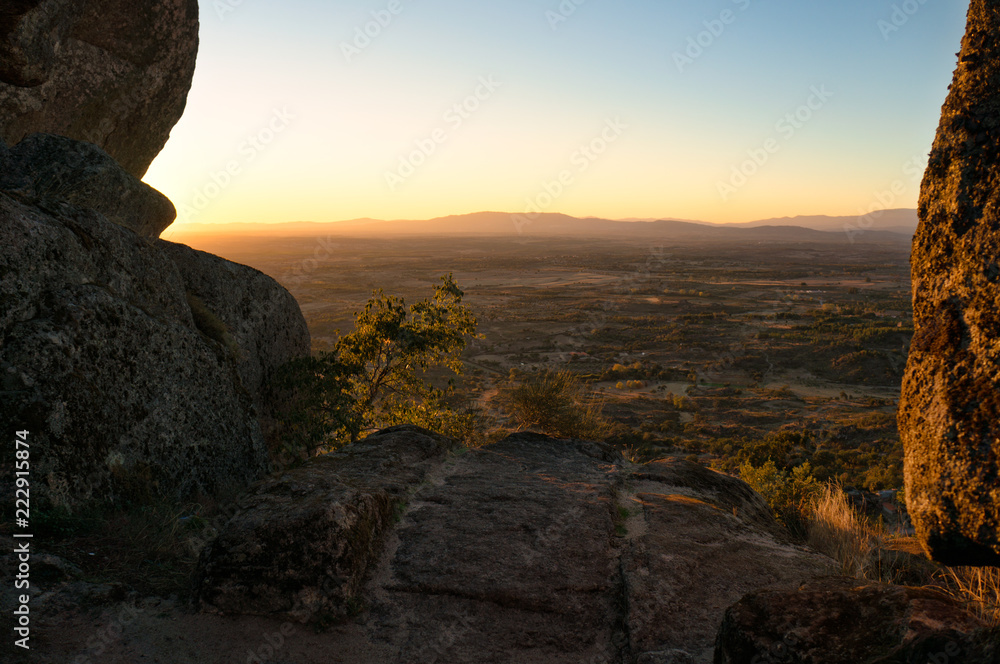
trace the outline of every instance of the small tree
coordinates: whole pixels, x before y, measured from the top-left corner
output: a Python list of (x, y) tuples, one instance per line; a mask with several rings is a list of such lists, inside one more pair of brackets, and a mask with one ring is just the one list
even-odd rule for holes
[(444, 367), (459, 375), (463, 369), (460, 356), (466, 345), (467, 337), (475, 335), (477, 322), (470, 310), (461, 302), (464, 294), (458, 287), (452, 275), (441, 277), (442, 284), (435, 287), (433, 297), (419, 302), (407, 309), (403, 300), (377, 289), (363, 311), (357, 315), (355, 331), (338, 340), (336, 351), (340, 361), (350, 369), (352, 388), (365, 427), (384, 426), (386, 416), (414, 401), (440, 399), (442, 393), (425, 382), (425, 372), (434, 367)]
[(477, 322), (470, 309), (462, 303), (463, 293), (449, 273), (434, 290), (434, 295), (407, 308), (403, 299), (376, 290), (361, 313), (356, 313), (355, 330), (339, 339), (333, 350), (291, 362), (282, 373), (282, 383), (292, 394), (291, 405), (284, 420), (285, 433), (297, 448), (311, 455), (318, 449), (334, 447), (357, 440), (362, 432), (407, 422), (444, 430), (452, 421), (458, 421), (445, 402), (446, 391), (433, 386), (427, 380), (427, 370), (443, 367), (459, 375), (462, 369), (460, 357), (469, 337), (475, 334)]

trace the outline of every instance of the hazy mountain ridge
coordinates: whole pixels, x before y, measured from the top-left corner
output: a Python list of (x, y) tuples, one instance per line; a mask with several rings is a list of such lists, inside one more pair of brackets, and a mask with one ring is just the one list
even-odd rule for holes
[(591, 217), (579, 218), (557, 213), (530, 215), (495, 212), (482, 212), (423, 220), (376, 220), (368, 218), (337, 222), (295, 222), (268, 224), (189, 224), (172, 229), (174, 236), (229, 234), (267, 236), (290, 236), (323, 234), (361, 236), (414, 235), (500, 235), (606, 237), (640, 238), (645, 237), (672, 240), (702, 240), (709, 239), (751, 241), (826, 242), (894, 242), (909, 241), (917, 226), (917, 210), (882, 210), (867, 217), (800, 216), (727, 224), (669, 219), (650, 221), (623, 221)]

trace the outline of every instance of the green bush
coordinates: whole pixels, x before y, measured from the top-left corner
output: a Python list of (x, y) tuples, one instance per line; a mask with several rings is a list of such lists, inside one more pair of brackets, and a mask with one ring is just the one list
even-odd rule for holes
[(764, 498), (774, 513), (776, 518), (787, 527), (796, 537), (804, 538), (806, 534), (807, 515), (809, 504), (824, 486), (812, 474), (812, 469), (808, 462), (789, 471), (778, 468), (772, 459), (759, 466), (746, 462), (739, 468), (740, 477)]

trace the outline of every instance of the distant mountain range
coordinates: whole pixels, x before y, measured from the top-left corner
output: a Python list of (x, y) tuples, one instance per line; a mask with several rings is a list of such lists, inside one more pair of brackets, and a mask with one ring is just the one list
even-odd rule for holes
[(164, 234), (165, 239), (181, 240), (188, 235), (222, 235), (282, 237), (309, 236), (328, 234), (361, 237), (463, 235), (550, 237), (558, 236), (661, 239), (675, 241), (727, 240), (736, 241), (799, 242), (908, 242), (917, 227), (917, 210), (895, 209), (873, 214), (870, 218), (817, 216), (799, 216), (726, 224), (670, 219), (648, 220), (612, 220), (596, 218), (578, 218), (556, 213), (529, 215), (494, 212), (482, 212), (423, 220), (393, 220), (360, 219), (330, 223), (296, 222), (268, 224), (177, 224)]

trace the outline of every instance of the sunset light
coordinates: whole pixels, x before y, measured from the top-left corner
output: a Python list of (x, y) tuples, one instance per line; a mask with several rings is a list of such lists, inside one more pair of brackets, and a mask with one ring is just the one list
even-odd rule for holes
[(180, 213), (171, 233), (187, 223), (334, 221), (357, 218), (418, 219), (488, 210), (520, 213), (547, 201), (544, 211), (610, 218), (676, 218), (726, 222), (808, 214), (855, 215), (897, 188), (884, 207), (915, 207), (919, 181), (952, 70), (965, 12), (956, 3), (850, 1), (831, 4), (745, 0), (610, 3), (593, 0), (483, 2), (382, 0), (365, 3), (203, 0), (199, 61), (185, 114), (145, 179), (173, 199)]

